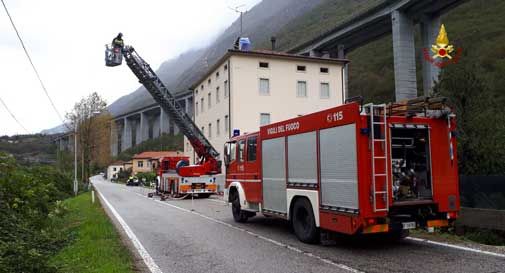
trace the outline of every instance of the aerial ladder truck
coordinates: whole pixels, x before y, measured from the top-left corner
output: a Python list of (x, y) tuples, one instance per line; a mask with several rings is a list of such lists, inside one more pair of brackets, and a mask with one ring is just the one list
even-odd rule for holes
[(219, 154), (204, 135), (198, 128), (191, 118), (179, 104), (176, 99), (166, 87), (147, 62), (141, 58), (132, 46), (126, 46), (120, 47), (112, 45), (106, 45), (105, 58), (106, 66), (112, 67), (120, 65), (124, 59), (131, 70), (154, 99), (168, 115), (169, 117), (180, 130), (192, 146), (198, 158), (196, 164), (190, 165), (188, 159), (183, 159), (177, 162), (175, 169), (171, 168), (164, 168), (161, 163), (158, 171), (159, 181), (157, 190), (163, 189), (163, 193), (170, 193), (171, 195), (180, 196), (185, 194), (196, 193), (200, 195), (207, 196), (217, 191), (216, 176), (221, 173), (221, 162), (219, 159)]

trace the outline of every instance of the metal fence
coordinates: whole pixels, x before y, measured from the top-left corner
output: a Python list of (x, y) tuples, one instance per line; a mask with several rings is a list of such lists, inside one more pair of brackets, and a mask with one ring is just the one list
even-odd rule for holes
[(505, 210), (505, 176), (460, 176), (460, 187), (461, 205), (465, 207), (474, 208), (490, 209)]

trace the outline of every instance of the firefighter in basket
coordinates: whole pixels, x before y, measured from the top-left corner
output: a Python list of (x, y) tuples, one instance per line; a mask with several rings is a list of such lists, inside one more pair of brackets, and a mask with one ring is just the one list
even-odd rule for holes
[(118, 34), (112, 41), (111, 45), (106, 45), (106, 66), (111, 66), (111, 67), (119, 65), (121, 65), (122, 61), (122, 53), (124, 46), (124, 42), (122, 38), (123, 34), (122, 33), (118, 33)]

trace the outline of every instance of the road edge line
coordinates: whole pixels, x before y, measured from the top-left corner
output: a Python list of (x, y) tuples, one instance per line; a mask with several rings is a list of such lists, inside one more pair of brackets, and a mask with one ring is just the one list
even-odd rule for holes
[(162, 271), (144, 247), (128, 225), (115, 209), (96, 187), (94, 187), (100, 198), (105, 204), (110, 211), (114, 216), (123, 229), (135, 248), (149, 270), (153, 273), (163, 273)]
[(440, 242), (414, 237), (410, 237), (410, 236), (406, 238), (406, 239), (417, 242), (421, 242), (429, 244), (433, 244), (435, 245), (442, 246), (450, 248), (472, 252), (503, 258), (505, 258), (505, 254), (502, 254), (494, 252), (489, 251), (481, 250), (474, 248), (457, 245)]
[(170, 207), (184, 212), (193, 214), (208, 220), (248, 234), (261, 240), (269, 242), (280, 247), (283, 247), (306, 256), (319, 260), (325, 263), (350, 272), (355, 273), (365, 273), (365, 272), (351, 267), (344, 264), (338, 263), (309, 252), (300, 249), (295, 247), (261, 235), (253, 232), (231, 224), (222, 221), (191, 210), (187, 209), (171, 204), (148, 197), (136, 192), (126, 189), (122, 189), (124, 190), (145, 198), (150, 199), (156, 203)]

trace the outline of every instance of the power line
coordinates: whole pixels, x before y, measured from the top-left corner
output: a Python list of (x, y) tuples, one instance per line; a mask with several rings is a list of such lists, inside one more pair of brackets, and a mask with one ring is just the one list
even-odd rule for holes
[(17, 123), (19, 126), (25, 130), (27, 134), (31, 134), (30, 133), (20, 122), (10, 110), (7, 106), (3, 99), (0, 96), (0, 101), (3, 106), (4, 106), (7, 111), (11, 116)]
[(18, 38), (27, 57), (39, 81), (41, 86), (51, 105), (54, 110), (63, 124), (65, 124), (64, 120), (59, 112), (56, 107), (45, 86), (30, 56), (20, 35), (8, 10), (4, 2), (4, 0), (1, 0), (1, 1), (6, 12), (15, 31)]

